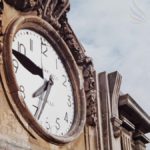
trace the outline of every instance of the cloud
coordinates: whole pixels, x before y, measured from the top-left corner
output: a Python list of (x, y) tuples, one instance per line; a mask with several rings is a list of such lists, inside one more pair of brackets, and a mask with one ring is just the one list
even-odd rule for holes
[(129, 93), (146, 112), (150, 114), (150, 63), (150, 8), (149, 10), (150, 4), (149, 0), (128, 0), (124, 1), (116, 0), (111, 1), (107, 0), (71, 0), (71, 10), (69, 14), (69, 21), (77, 36), (86, 49), (88, 55), (92, 57), (93, 59), (96, 70), (99, 72), (105, 71), (110, 72), (117, 70), (120, 72), (123, 77), (122, 88), (123, 93)]
[[(123, 83), (122, 87), (123, 91), (129, 93), (149, 114), (150, 112), (150, 103), (145, 105), (143, 102), (148, 102), (150, 99), (149, 89), (150, 89), (150, 51), (150, 29), (149, 18), (145, 15), (149, 14), (150, 17), (150, 12), (148, 8), (144, 9), (148, 1), (145, 0), (144, 2), (140, 1), (138, 4), (136, 0), (125, 1), (115, 0), (111, 2), (107, 0), (81, 0), (83, 1), (75, 0), (71, 0), (72, 9), (69, 15), (71, 24), (77, 35), (82, 43), (86, 49), (88, 54), (92, 57), (97, 71), (101, 72), (105, 70), (109, 72), (117, 70), (122, 74), (123, 78)], [(139, 14), (139, 18), (144, 16), (145, 21), (139, 21), (135, 20), (137, 17), (135, 13)], [(135, 18), (131, 17), (135, 15)]]

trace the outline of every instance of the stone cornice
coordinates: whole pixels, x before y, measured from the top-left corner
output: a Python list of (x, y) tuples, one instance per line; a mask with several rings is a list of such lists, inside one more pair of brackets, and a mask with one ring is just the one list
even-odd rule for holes
[(140, 128), (141, 131), (145, 133), (150, 132), (150, 119), (149, 115), (145, 112), (144, 111), (134, 100), (130, 95), (126, 94), (127, 95), (123, 95), (119, 97), (119, 107), (120, 113), (123, 117), (124, 116), (132, 123), (137, 127), (135, 128)]
[(143, 134), (143, 133), (140, 132), (136, 134), (133, 136), (133, 139), (137, 141), (141, 141), (142, 143), (146, 144), (150, 143), (150, 139)]
[(127, 118), (126, 118), (122, 116), (120, 117), (122, 121), (122, 127), (128, 130), (129, 131), (134, 131), (135, 129), (134, 123), (133, 125)]

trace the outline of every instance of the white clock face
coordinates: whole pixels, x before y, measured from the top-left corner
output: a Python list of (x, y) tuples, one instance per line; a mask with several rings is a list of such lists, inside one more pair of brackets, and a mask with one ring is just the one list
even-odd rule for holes
[(16, 77), (17, 83), (20, 88), (19, 94), (24, 100), (28, 108), (32, 114), (38, 122), (45, 130), (47, 132), (54, 135), (61, 136), (65, 135), (71, 128), (72, 124), (74, 120), (74, 99), (72, 85), (69, 77), (64, 65), (61, 60), (59, 56), (46, 39), (38, 33), (28, 29), (20, 29), (16, 34), (13, 40), (12, 48), (13, 56), (13, 60), (14, 70)]

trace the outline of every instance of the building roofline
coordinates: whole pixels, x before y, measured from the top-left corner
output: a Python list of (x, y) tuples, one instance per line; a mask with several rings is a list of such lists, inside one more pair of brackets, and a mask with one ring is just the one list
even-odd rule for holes
[[(139, 128), (145, 133), (150, 132), (150, 116), (141, 108), (129, 94), (124, 94), (126, 95), (121, 95), (119, 98), (119, 105), (120, 113), (126, 116), (133, 124), (137, 126), (137, 124)], [(143, 124), (144, 122), (144, 126)], [(133, 117), (130, 117), (131, 116)]]

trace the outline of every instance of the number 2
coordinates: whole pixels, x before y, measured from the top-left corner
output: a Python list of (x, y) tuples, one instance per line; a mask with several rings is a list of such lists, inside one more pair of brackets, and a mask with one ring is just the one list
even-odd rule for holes
[(62, 75), (63, 79), (64, 79), (63, 84), (66, 88), (67, 87), (67, 83), (66, 85), (67, 81), (67, 77), (64, 75)]

